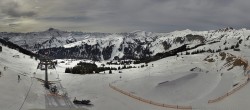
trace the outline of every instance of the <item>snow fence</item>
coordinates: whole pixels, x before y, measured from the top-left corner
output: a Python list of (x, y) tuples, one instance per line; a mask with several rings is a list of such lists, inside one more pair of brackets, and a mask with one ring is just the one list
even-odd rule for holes
[(222, 96), (216, 98), (208, 101), (208, 103), (214, 103), (220, 101), (225, 98), (234, 93), (243, 87), (248, 83), (248, 80), (239, 86), (230, 91)]
[(109, 87), (125, 95), (140, 101), (146, 103), (153, 105), (167, 108), (182, 109), (192, 110), (192, 106), (187, 106), (173, 105), (160, 103), (145, 99), (134, 95), (130, 93), (120, 89), (110, 84), (109, 83)]

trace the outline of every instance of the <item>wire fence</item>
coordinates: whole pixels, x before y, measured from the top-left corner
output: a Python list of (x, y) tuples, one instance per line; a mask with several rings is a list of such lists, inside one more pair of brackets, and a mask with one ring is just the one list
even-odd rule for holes
[(242, 88), (249, 82), (247, 79), (247, 81), (237, 87), (225, 94), (221, 96), (211, 100), (208, 100), (208, 103), (214, 103), (220, 101), (225, 98), (229, 96)]
[(130, 93), (122, 90), (110, 84), (109, 83), (109, 87), (123, 94), (132, 98), (140, 101), (146, 103), (153, 105), (167, 108), (180, 109), (192, 110), (192, 106), (188, 106), (174, 105), (167, 104), (155, 102), (150, 100), (145, 99)]
[(25, 102), (26, 101), (30, 91), (33, 84), (33, 79), (31, 77), (31, 83), (27, 93), (25, 96), (24, 101), (23, 100), (22, 104), (19, 109), (20, 110), (22, 109)]
[[(208, 103), (214, 103), (222, 100), (230, 95), (234, 93), (242, 88), (249, 82), (250, 76), (249, 74), (245, 75), (248, 77), (247, 81), (237, 87), (225, 94), (221, 96), (214, 99), (208, 100)], [(248, 65), (248, 61), (247, 60), (240, 57), (238, 58), (242, 59), (240, 60), (246, 63), (247, 65), (246, 71), (247, 69), (247, 71), (250, 70), (250, 66)]]

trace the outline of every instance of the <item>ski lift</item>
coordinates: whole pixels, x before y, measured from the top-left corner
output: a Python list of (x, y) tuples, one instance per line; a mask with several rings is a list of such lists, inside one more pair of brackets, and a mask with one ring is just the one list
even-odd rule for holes
[(55, 62), (54, 62), (50, 60), (41, 60), (37, 67), (37, 69), (45, 70), (46, 69), (45, 65), (47, 65), (47, 68), (50, 69), (55, 69)]
[(38, 63), (37, 69), (45, 70), (45, 84), (44, 84), (47, 89), (49, 89), (50, 88), (48, 80), (48, 72), (47, 74), (49, 68), (50, 69), (54, 69), (55, 67), (55, 63), (51, 61), (53, 60), (47, 59), (41, 59), (39, 65)]

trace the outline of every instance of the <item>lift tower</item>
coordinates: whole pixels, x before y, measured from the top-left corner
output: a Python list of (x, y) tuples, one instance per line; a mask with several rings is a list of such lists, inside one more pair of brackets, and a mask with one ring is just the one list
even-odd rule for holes
[(49, 89), (48, 74), (48, 69), (52, 69), (55, 68), (54, 62), (52, 60), (44, 58), (45, 59), (40, 59), (40, 61), (37, 67), (38, 69), (45, 70), (45, 79), (44, 84), (45, 88)]

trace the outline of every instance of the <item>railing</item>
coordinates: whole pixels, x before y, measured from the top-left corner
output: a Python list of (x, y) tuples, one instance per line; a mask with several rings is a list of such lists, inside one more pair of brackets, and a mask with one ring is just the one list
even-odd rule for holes
[(132, 98), (140, 101), (146, 103), (153, 105), (167, 108), (182, 109), (186, 109), (191, 110), (192, 108), (192, 106), (187, 106), (173, 105), (160, 103), (149, 100), (136, 96), (135, 95), (128, 92), (122, 90), (110, 84), (109, 83), (109, 87), (123, 94)]

